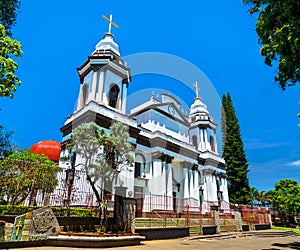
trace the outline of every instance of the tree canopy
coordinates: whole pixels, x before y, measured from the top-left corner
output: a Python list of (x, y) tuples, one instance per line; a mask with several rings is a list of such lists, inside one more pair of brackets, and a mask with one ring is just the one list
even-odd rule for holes
[(130, 154), (131, 146), (128, 142), (129, 135), (127, 126), (118, 122), (113, 124), (110, 128), (111, 133), (105, 133), (104, 129), (100, 129), (98, 125), (93, 122), (89, 123), (83, 123), (74, 129), (71, 138), (71, 145), (75, 146), (77, 154), (81, 156), (82, 160), (79, 164), (83, 166), (87, 175), (87, 179), (90, 184), (98, 202), (100, 204), (103, 199), (105, 199), (105, 181), (114, 178), (123, 168), (131, 165), (133, 160), (132, 156)]
[[(272, 205), (276, 210), (279, 214), (281, 218), (282, 224), (286, 224), (286, 220), (289, 216), (291, 218), (290, 221), (293, 220), (294, 216), (300, 213), (300, 187), (296, 180), (289, 179), (283, 179), (274, 185), (274, 190), (268, 191), (267, 196), (270, 200)], [(286, 225), (289, 226), (291, 225)]]
[(16, 146), (16, 144), (15, 144), (11, 141), (11, 137), (14, 132), (15, 131), (7, 131), (6, 128), (0, 125), (0, 157), (2, 157), (6, 156), (11, 153)]
[(299, 0), (243, 0), (241, 1), (250, 6), (250, 14), (258, 13), (256, 27), (256, 31), (259, 38), (259, 42), (262, 46), (260, 51), (261, 55), (265, 57), (265, 64), (271, 66), (275, 64), (277, 67), (277, 74), (275, 77), (275, 82), (279, 83), (280, 87), (284, 90), (288, 86), (294, 85), (300, 81), (300, 4)]
[(21, 82), (17, 76), (16, 77), (15, 72), (18, 68), (18, 65), (16, 61), (14, 61), (12, 57), (14, 56), (18, 58), (22, 58), (22, 50), (20, 42), (16, 40), (10, 38), (6, 33), (5, 27), (0, 23), (0, 97), (8, 97), (12, 98), (13, 94), (16, 90), (16, 86), (21, 84)]
[(8, 204), (13, 205), (17, 205), (23, 202), (28, 196), (31, 193), (35, 190), (41, 190), (44, 192), (48, 193), (52, 192), (57, 184), (57, 180), (55, 177), (55, 173), (60, 169), (57, 164), (50, 160), (47, 156), (39, 154), (34, 154), (29, 150), (19, 149), (3, 159), (0, 163), (0, 197)]
[(0, 0), (0, 24), (3, 24), (9, 36), (11, 35), (11, 28), (16, 24), (17, 12), (17, 11), (20, 7), (20, 1), (18, 0)]
[(248, 171), (248, 161), (244, 149), (244, 145), (242, 140), (240, 128), (231, 97), (229, 93), (223, 95), (222, 100), (222, 105), (223, 109), (222, 114), (222, 121), (223, 143), (223, 156), (225, 160), (227, 167), (226, 171), (228, 178), (228, 185), (229, 199), (231, 203), (242, 204), (248, 204), (251, 200), (249, 181), (247, 175)]

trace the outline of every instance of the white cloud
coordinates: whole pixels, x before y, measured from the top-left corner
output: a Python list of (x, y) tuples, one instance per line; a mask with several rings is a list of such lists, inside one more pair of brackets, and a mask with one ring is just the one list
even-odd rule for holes
[(263, 142), (258, 139), (252, 139), (245, 142), (245, 148), (249, 150), (265, 149), (279, 147), (288, 145), (288, 143), (284, 142)]
[(286, 164), (288, 166), (299, 167), (300, 165), (300, 160), (295, 160), (297, 161), (293, 161)]

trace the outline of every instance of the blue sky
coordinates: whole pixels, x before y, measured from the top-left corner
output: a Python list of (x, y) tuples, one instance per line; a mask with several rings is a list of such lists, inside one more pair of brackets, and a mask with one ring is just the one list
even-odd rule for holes
[[(299, 86), (290, 87), (284, 92), (273, 81), (276, 69), (264, 65), (263, 59), (259, 54), (258, 38), (255, 32), (255, 17), (249, 16), (246, 7), (239, 0), (217, 1), (202, 1), (196, 0), (184, 1), (137, 1), (89, 0), (85, 1), (73, 0), (47, 0), (43, 1), (31, 0), (22, 0), (16, 26), (13, 30), (14, 37), (22, 43), (24, 54), (23, 59), (19, 61), (19, 69), (17, 73), (23, 84), (19, 87), (13, 99), (1, 98), (0, 124), (15, 132), (13, 139), (21, 148), (28, 148), (38, 141), (49, 139), (61, 141), (61, 134), (59, 130), (68, 115), (73, 113), (79, 89), (79, 80), (76, 70), (94, 50), (95, 46), (107, 30), (107, 24), (100, 16), (113, 13), (114, 21), (119, 25), (119, 29), (112, 29), (116, 41), (119, 45), (122, 57), (136, 53), (149, 52), (166, 53), (184, 59), (199, 68), (207, 77), (213, 85), (219, 96), (229, 91), (232, 97), (240, 124), (247, 157), (250, 163), (249, 172), (250, 185), (262, 190), (272, 189), (275, 183), (283, 178), (291, 178), (300, 182), (300, 138), (297, 115), (300, 111), (299, 104)], [(129, 95), (138, 90), (164, 88), (184, 101), (188, 106), (192, 104), (194, 95), (191, 90), (179, 87), (171, 80), (151, 75), (140, 77), (134, 77), (129, 89)], [(210, 103), (202, 86), (203, 102)]]

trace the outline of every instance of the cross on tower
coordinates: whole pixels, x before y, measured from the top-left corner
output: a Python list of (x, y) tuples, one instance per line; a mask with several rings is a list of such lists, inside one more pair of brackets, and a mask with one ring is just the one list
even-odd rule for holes
[(200, 87), (198, 87), (198, 85), (197, 80), (193, 86), (195, 88), (196, 92), (196, 98), (200, 97), (198, 95), (198, 93), (200, 89)]
[(110, 14), (110, 18), (109, 19), (103, 15), (102, 14), (102, 18), (106, 20), (109, 24), (108, 33), (111, 34), (111, 25), (112, 25), (116, 28), (118, 28), (118, 25), (113, 22), (112, 19), (112, 14)]

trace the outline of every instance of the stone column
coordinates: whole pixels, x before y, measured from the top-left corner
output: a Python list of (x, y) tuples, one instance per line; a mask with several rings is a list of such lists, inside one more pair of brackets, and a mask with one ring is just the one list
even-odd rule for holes
[(220, 233), (220, 226), (219, 211), (218, 206), (211, 206), (212, 218), (213, 223), (216, 227), (216, 233)]
[(239, 232), (243, 231), (242, 226), (242, 218), (241, 213), (239, 207), (235, 207), (234, 210), (234, 216), (235, 228), (237, 232)]
[(126, 193), (127, 187), (123, 187), (121, 186), (119, 187), (115, 187), (115, 191), (114, 208), (114, 217), (113, 215), (114, 221), (114, 226), (115, 226), (113, 231), (117, 233), (120, 231), (124, 231), (125, 227), (124, 220), (123, 221), (124, 213), (124, 209), (123, 198), (126, 197)]
[(134, 198), (127, 198), (123, 197), (123, 203), (124, 207), (123, 216), (123, 222), (125, 226), (124, 231), (126, 233), (135, 233), (135, 221), (136, 203), (136, 199)]

